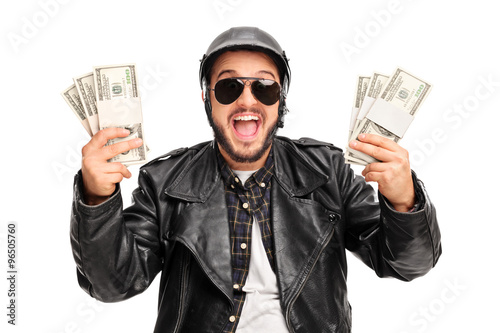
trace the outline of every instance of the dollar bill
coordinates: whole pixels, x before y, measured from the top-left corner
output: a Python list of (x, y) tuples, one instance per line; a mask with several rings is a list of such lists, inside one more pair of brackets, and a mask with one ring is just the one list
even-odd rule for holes
[(356, 139), (352, 136), (352, 132), (357, 128), (368, 112), (376, 98), (380, 96), (382, 92), (383, 87), (389, 78), (389, 76), (376, 72), (374, 72), (369, 81), (368, 86), (362, 100), (359, 105), (359, 109), (355, 121), (353, 128), (351, 131), (351, 136), (349, 137), (349, 141)]
[(84, 108), (89, 123), (93, 134), (96, 134), (99, 130), (98, 110), (97, 109), (93, 73), (91, 72), (80, 76), (74, 77), (73, 79)]
[(93, 134), (90, 125), (85, 112), (75, 84), (73, 84), (66, 89), (61, 93), (64, 99), (70, 107), (71, 109), (78, 118), (85, 129), (91, 137)]
[[(390, 104), (400, 110), (414, 117), (433, 86), (419, 78), (398, 67), (387, 81), (379, 98)], [(362, 133), (376, 134), (397, 142), (402, 138), (395, 134), (366, 117), (365, 117), (354, 130), (351, 138), (356, 139)], [(366, 164), (377, 162), (375, 158), (347, 147), (345, 157), (347, 162), (352, 161), (357, 163), (361, 160), (366, 162)]]
[[(356, 97), (357, 110), (355, 119), (351, 119), (348, 142), (357, 139), (353, 136), (353, 132), (359, 125), (368, 112), (376, 98), (380, 96), (382, 92), (382, 89), (389, 78), (389, 76), (378, 72), (374, 72), (372, 76), (368, 77), (369, 81), (365, 93), (360, 94), (359, 91), (355, 95), (361, 95), (361, 100), (359, 100), (359, 97)], [(346, 157), (346, 162), (350, 164), (366, 165), (368, 162), (360, 158), (355, 158), (354, 156)], [(346, 151), (350, 148), (346, 147)]]
[(379, 97), (382, 94), (383, 88), (389, 78), (389, 75), (386, 75), (381, 73), (375, 72), (373, 75), (371, 80), (369, 84), (368, 91), (366, 95), (366, 96), (370, 97), (375, 98)]
[[(357, 122), (357, 119), (364, 97), (368, 91), (369, 83), (372, 77), (368, 76), (358, 76), (356, 82), (356, 87), (355, 91), (354, 98), (349, 127), (348, 136), (348, 141), (349, 143), (353, 131)], [(348, 161), (346, 157), (346, 163), (350, 162), (351, 163), (361, 164), (365, 161), (354, 159), (356, 158), (352, 158)]]
[[(141, 138), (145, 143), (144, 136), (141, 104), (139, 96), (136, 68), (135, 64), (121, 64), (123, 65), (95, 66), (93, 72), (94, 76), (99, 123), (99, 128), (102, 129), (110, 127), (120, 127), (130, 130), (130, 135), (124, 138), (117, 138), (109, 141), (108, 145), (136, 138)], [(129, 151), (114, 157), (109, 161), (116, 162), (121, 162), (125, 164), (139, 163), (146, 160), (146, 147), (144, 143), (141, 147)]]
[(367, 93), (371, 77), (367, 76), (358, 76), (356, 83), (356, 90), (352, 109), (351, 114), (351, 119), (349, 129), (349, 134), (348, 138), (350, 138), (355, 127), (356, 120), (362, 103), (365, 95)]

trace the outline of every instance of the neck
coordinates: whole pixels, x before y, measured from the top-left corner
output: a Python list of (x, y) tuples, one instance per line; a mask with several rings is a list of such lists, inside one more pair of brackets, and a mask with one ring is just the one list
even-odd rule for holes
[(260, 159), (256, 161), (252, 162), (238, 162), (233, 160), (222, 147), (218, 143), (219, 150), (222, 156), (230, 168), (233, 170), (250, 171), (257, 170), (263, 167), (269, 155), (271, 148), (271, 146), (267, 149)]

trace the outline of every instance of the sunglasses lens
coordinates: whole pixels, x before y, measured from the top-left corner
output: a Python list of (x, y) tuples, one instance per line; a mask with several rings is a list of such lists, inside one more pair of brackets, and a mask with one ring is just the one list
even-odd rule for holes
[(224, 79), (217, 82), (215, 86), (215, 96), (218, 102), (222, 104), (230, 104), (234, 102), (241, 94), (243, 90), (244, 86), (243, 82), (236, 79), (228, 78), (229, 79)]
[(266, 105), (272, 105), (276, 103), (279, 99), (280, 95), (280, 87), (278, 83), (272, 80), (260, 79), (262, 80), (257, 80), (252, 83), (252, 91), (255, 97), (262, 103)]
[[(218, 102), (225, 105), (230, 104), (237, 100), (243, 91), (245, 84), (243, 81), (237, 78), (226, 78), (228, 79), (223, 79), (217, 82), (214, 88), (215, 92), (215, 96)], [(257, 99), (262, 103), (266, 105), (273, 105), (279, 100), (280, 94), (280, 85), (276, 82), (272, 80), (262, 79), (257, 79), (251, 83), (252, 92), (256, 99)]]

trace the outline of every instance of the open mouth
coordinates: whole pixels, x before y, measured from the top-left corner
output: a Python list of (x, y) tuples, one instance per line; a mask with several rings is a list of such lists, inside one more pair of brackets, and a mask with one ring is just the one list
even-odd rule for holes
[(232, 120), (232, 126), (235, 133), (237, 137), (243, 140), (247, 140), (252, 139), (256, 137), (259, 131), (262, 122), (259, 116), (252, 114), (241, 114), (236, 116)]

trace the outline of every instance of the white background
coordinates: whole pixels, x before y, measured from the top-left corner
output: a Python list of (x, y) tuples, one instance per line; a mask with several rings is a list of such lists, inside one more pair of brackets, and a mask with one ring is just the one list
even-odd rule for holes
[[(390, 74), (397, 65), (432, 83), (434, 88), (423, 105), (401, 144), (411, 152), (413, 167), (423, 181), (437, 208), (442, 234), (443, 254), (437, 266), (425, 276), (409, 283), (380, 278), (349, 254), (349, 295), (353, 310), (353, 332), (413, 333), (418, 332), (492, 332), (498, 329), (499, 298), (497, 244), (500, 229), (498, 216), (497, 131), (499, 120), (500, 87), (498, 10), (493, 1), (370, 0), (358, 1), (289, 1), (249, 0), (165, 1), (25, 0), (4, 2), (0, 5), (1, 45), (2, 152), (0, 166), (0, 266), (2, 270), (0, 288), (0, 330), (11, 332), (152, 332), (155, 322), (159, 277), (145, 293), (125, 302), (110, 304), (98, 303), (81, 290), (77, 283), (69, 236), (69, 224), (73, 176), (79, 168), (81, 147), (89, 138), (61, 96), (61, 91), (70, 85), (73, 77), (90, 71), (93, 65), (133, 62), (137, 64), (142, 93), (146, 135), (152, 158), (176, 148), (211, 139), (212, 135), (205, 116), (198, 81), (199, 60), (214, 37), (231, 26), (246, 25), (258, 26), (274, 35), (291, 58), (292, 78), (288, 101), (290, 113), (280, 134), (295, 138), (307, 136), (345, 147), (356, 76), (376, 70)], [(6, 232), (8, 220), (18, 222), (18, 262), (19, 268), (17, 326), (7, 325)], [(138, 167), (131, 167), (133, 178), (123, 183), (125, 206), (130, 202), (130, 193), (135, 186)]]

